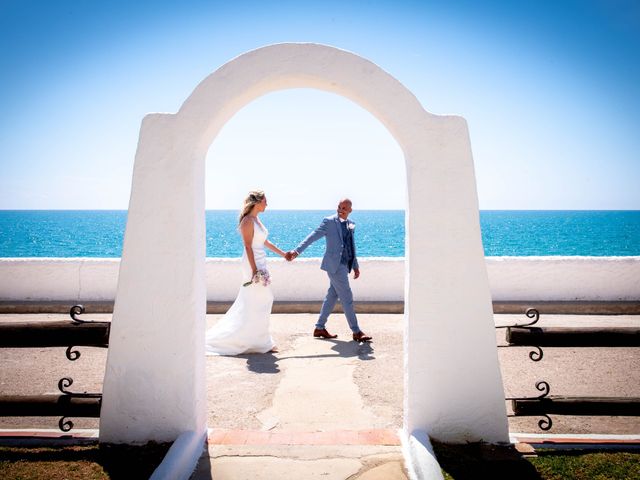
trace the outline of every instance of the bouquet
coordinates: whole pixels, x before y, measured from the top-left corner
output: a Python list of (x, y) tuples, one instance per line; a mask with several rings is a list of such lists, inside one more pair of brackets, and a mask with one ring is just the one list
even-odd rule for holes
[(243, 284), (244, 287), (248, 286), (254, 283), (260, 283), (264, 286), (268, 286), (271, 282), (269, 272), (265, 269), (257, 270), (257, 271), (254, 275), (251, 280)]

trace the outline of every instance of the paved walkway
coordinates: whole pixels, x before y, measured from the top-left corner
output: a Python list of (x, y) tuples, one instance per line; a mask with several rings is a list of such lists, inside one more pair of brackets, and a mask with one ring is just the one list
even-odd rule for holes
[(388, 430), (347, 431), (341, 430), (326, 431), (290, 432), (282, 430), (274, 432), (256, 431), (234, 431), (212, 430), (209, 436), (208, 448), (201, 458), (191, 480), (220, 479), (271, 479), (276, 478), (299, 479), (316, 478), (333, 480), (356, 479), (407, 480), (399, 439), (394, 431)]
[[(334, 340), (318, 340), (311, 337), (315, 315), (303, 314), (272, 314), (272, 333), (280, 349), (280, 353), (229, 357), (207, 357), (208, 426), (216, 427), (210, 431), (207, 451), (199, 463), (194, 479), (258, 478), (387, 479), (406, 479), (397, 432), (402, 424), (403, 392), (403, 316), (395, 314), (363, 314), (359, 316), (362, 329), (374, 336), (374, 343), (362, 345), (352, 342), (343, 315), (332, 316), (327, 328), (340, 336)], [(552, 393), (588, 396), (640, 396), (640, 348), (548, 348), (541, 363), (529, 361), (527, 347), (498, 349), (506, 396), (536, 395), (535, 382), (544, 379), (551, 384)], [(101, 392), (107, 350), (94, 348), (80, 348), (82, 355), (76, 362), (69, 362), (61, 349), (0, 349), (0, 394), (35, 394), (56, 392), (58, 378), (72, 376), (74, 391)], [(633, 417), (556, 417), (551, 434), (640, 434), (640, 419)], [(539, 325), (557, 325), (640, 326), (639, 316), (543, 316)], [(0, 428), (56, 428), (58, 418), (0, 418)], [(510, 431), (539, 433), (536, 417), (510, 418)], [(52, 319), (65, 319), (65, 315), (0, 315), (0, 322)], [(496, 324), (520, 322), (525, 317), (516, 315), (496, 315)], [(77, 428), (97, 428), (97, 421), (90, 419), (73, 419)], [(497, 344), (504, 344), (504, 331), (497, 330)], [(221, 315), (208, 315), (208, 326), (213, 325)], [(109, 319), (110, 315), (88, 315), (92, 319)]]
[[(261, 425), (261, 430), (213, 430), (209, 436), (208, 450), (201, 460), (193, 479), (319, 478), (340, 480), (350, 478), (373, 479), (406, 479), (397, 428), (373, 428), (378, 427), (394, 427), (393, 422), (377, 418), (373, 408), (367, 404), (354, 380), (360, 364), (374, 358), (375, 344), (359, 344), (339, 339), (321, 341), (302, 331), (286, 336), (282, 335), (277, 320), (274, 324), (274, 334), (282, 352), (273, 355), (273, 366), (277, 367), (279, 379), (270, 398), (254, 415)], [(208, 371), (216, 370), (220, 361), (238, 363), (239, 357), (208, 357)], [(246, 355), (247, 370), (275, 371), (250, 364), (252, 356)]]

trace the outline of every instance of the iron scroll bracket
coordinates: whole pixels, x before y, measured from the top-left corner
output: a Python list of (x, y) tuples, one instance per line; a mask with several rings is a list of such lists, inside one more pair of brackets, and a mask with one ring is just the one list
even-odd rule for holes
[[(536, 389), (542, 393), (536, 397), (509, 397), (504, 400), (511, 401), (515, 406), (515, 402), (519, 400), (536, 400), (540, 402), (543, 402), (545, 398), (549, 396), (550, 390), (550, 386), (548, 382), (544, 381), (538, 381), (535, 385)], [(551, 418), (548, 414), (542, 414), (539, 416), (543, 417), (538, 421), (538, 426), (541, 430), (546, 431), (550, 430), (553, 426), (553, 422)], [(515, 414), (509, 414), (508, 417), (516, 417), (520, 415)]]
[[(69, 314), (72, 320), (72, 323), (77, 325), (86, 324), (104, 324), (110, 322), (105, 322), (93, 320), (85, 320), (78, 318), (78, 315), (82, 315), (85, 311), (85, 307), (81, 304), (78, 304), (71, 307)], [(65, 354), (68, 360), (73, 361), (77, 360), (81, 355), (80, 351), (76, 349), (74, 345), (69, 345), (66, 350)], [(109, 346), (104, 344), (103, 348), (107, 348)]]
[[(534, 320), (527, 323), (508, 325), (502, 325), (494, 327), (497, 329), (505, 328), (509, 330), (509, 329), (514, 328), (524, 328), (530, 330), (536, 327), (532, 327), (540, 320), (540, 315), (538, 310), (530, 307), (525, 311), (525, 315), (529, 318)], [(529, 357), (533, 362), (538, 362), (543, 359), (544, 353), (540, 346), (532, 346), (531, 348), (536, 349), (529, 352)], [(505, 348), (511, 345), (499, 345), (498, 348)]]
[[(58, 381), (58, 388), (61, 393), (70, 398), (85, 398), (102, 399), (102, 393), (90, 393), (84, 392), (82, 393), (72, 392), (66, 389), (73, 384), (73, 379), (70, 377), (64, 377)], [(63, 416), (58, 422), (58, 426), (61, 431), (66, 433), (73, 429), (74, 425), (73, 421), (66, 416)]]
[(80, 304), (79, 304), (72, 306), (69, 313), (71, 317), (73, 322), (78, 324), (87, 323), (98, 323), (97, 321), (89, 320), (84, 320), (77, 317), (79, 315), (84, 314), (85, 310), (85, 309), (84, 305)]
[(520, 327), (518, 328), (530, 327), (534, 325), (539, 321), (540, 315), (538, 310), (534, 308), (530, 307), (525, 311), (525, 315), (529, 318), (534, 319), (527, 323), (518, 324), (518, 323), (511, 325), (504, 325), (496, 326), (495, 329), (504, 328), (509, 328)]

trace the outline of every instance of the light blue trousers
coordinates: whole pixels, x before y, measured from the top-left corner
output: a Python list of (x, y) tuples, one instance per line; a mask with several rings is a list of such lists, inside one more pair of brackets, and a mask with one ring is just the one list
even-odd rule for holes
[(330, 282), (330, 286), (323, 302), (316, 328), (324, 330), (329, 316), (332, 312), (338, 298), (341, 303), (350, 328), (355, 333), (360, 331), (353, 305), (353, 295), (349, 284), (348, 269), (346, 265), (340, 264), (338, 270), (334, 273), (327, 272)]

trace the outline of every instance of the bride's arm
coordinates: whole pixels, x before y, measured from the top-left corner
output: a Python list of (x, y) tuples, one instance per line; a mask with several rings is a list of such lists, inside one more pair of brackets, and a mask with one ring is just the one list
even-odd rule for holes
[(285, 257), (286, 253), (273, 244), (269, 241), (265, 239), (264, 245), (268, 248), (275, 253), (281, 256), (281, 257)]
[(253, 238), (254, 234), (254, 223), (248, 216), (243, 219), (240, 228), (246, 253), (253, 275), (257, 272), (257, 269), (253, 252), (252, 245)]

